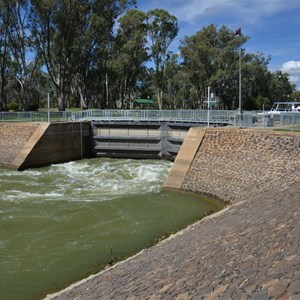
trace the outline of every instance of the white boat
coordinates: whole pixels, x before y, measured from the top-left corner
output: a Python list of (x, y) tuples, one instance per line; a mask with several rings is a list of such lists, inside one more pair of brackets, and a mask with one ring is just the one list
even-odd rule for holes
[(274, 103), (270, 111), (268, 111), (268, 115), (278, 115), (282, 113), (295, 112), (300, 113), (300, 102), (274, 102)]
[[(274, 102), (274, 103), (270, 111), (263, 111), (265, 112), (258, 113), (258, 120), (257, 124), (260, 124), (264, 126), (274, 126), (275, 123), (280, 123), (280, 119), (283, 114), (289, 115), (292, 114), (292, 117), (295, 118), (295, 116), (300, 116), (300, 102)], [(289, 118), (289, 116), (286, 117)]]

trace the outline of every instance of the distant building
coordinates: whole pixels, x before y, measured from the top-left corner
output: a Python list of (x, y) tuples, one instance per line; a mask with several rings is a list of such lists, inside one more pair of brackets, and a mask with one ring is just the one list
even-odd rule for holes
[[(209, 103), (210, 109), (215, 110), (219, 110), (221, 105), (221, 101), (220, 97), (219, 97), (212, 95), (212, 97), (210, 99)], [(203, 103), (204, 105), (204, 109), (207, 109), (208, 107), (208, 100), (206, 96), (205, 99)]]
[(139, 99), (134, 99), (132, 102), (132, 108), (149, 109), (151, 109), (155, 107), (155, 101), (150, 99), (146, 99), (138, 98)]

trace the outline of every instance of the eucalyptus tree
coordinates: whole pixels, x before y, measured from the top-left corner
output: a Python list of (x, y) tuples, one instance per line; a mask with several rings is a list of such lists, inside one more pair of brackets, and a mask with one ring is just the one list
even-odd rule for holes
[(269, 104), (268, 96), (269, 96), (270, 71), (268, 69), (268, 65), (270, 61), (271, 57), (270, 56), (266, 57), (261, 53), (248, 53), (243, 56), (242, 81), (242, 85), (243, 105), (244, 109), (250, 109), (248, 110), (263, 108), (260, 106)]
[(196, 88), (199, 94), (199, 97), (204, 96), (205, 92), (205, 88), (208, 86), (209, 80), (214, 74), (214, 66), (213, 64), (216, 57), (216, 50), (215, 46), (217, 38), (217, 31), (215, 25), (211, 25), (204, 28), (198, 32), (194, 35), (189, 37), (185, 36), (183, 41), (181, 41), (180, 49), (182, 58), (187, 71), (188, 71), (191, 82)]
[(155, 72), (153, 68), (148, 66), (142, 67), (138, 75), (137, 82), (135, 88), (135, 95), (138, 97), (145, 99), (152, 99), (155, 94), (154, 78), (154, 74)]
[(113, 31), (115, 27), (117, 19), (127, 10), (137, 2), (134, 0), (95, 0), (93, 1), (87, 1), (89, 4), (89, 11), (81, 28), (81, 31), (76, 40), (76, 48), (79, 54), (79, 69), (76, 75), (77, 81), (77, 87), (80, 95), (82, 106), (85, 107), (89, 106), (89, 98), (94, 98), (94, 103), (100, 107), (110, 107), (114, 106), (114, 77), (112, 77), (113, 72), (110, 68), (110, 62), (113, 58), (113, 49), (114, 42)]
[(165, 103), (170, 109), (171, 107), (174, 109), (181, 107), (182, 109), (193, 107), (195, 106), (194, 100), (191, 92), (193, 88), (190, 82), (188, 74), (183, 65), (179, 62), (179, 58), (178, 54), (172, 54), (170, 58), (167, 61), (165, 69), (164, 84)]
[[(236, 35), (227, 26), (221, 26), (218, 30), (214, 25), (210, 25), (214, 27), (215, 35), (212, 45), (213, 60), (212, 64), (213, 68), (213, 73), (210, 77), (207, 83), (211, 87), (215, 94), (221, 98), (224, 107), (233, 108), (232, 101), (238, 102), (239, 72), (239, 57), (241, 55), (242, 69), (245, 63), (245, 52), (242, 45), (250, 38), (242, 34)], [(242, 79), (244, 79), (244, 71), (242, 71)], [(245, 87), (243, 83), (241, 87)], [(206, 87), (203, 86), (202, 89)]]
[(292, 85), (289, 80), (289, 76), (288, 74), (281, 71), (276, 71), (271, 74), (269, 88), (269, 95), (271, 104), (272, 104), (277, 101), (287, 101), (291, 99), (292, 99), (291, 95), (295, 89), (295, 86)]
[(108, 105), (108, 84), (107, 63), (109, 56), (110, 41), (111, 35), (116, 18), (130, 5), (136, 1), (132, 0), (32, 0), (32, 22), (34, 35), (49, 75), (56, 89), (57, 95), (58, 106), (60, 110), (64, 110), (67, 95), (70, 94), (71, 87), (80, 94), (81, 100), (81, 105), (84, 107), (88, 105), (87, 100), (89, 94), (90, 83), (92, 79), (91, 74), (97, 74), (102, 81), (104, 73), (104, 83), (103, 90), (99, 92), (104, 97), (105, 105)]
[(151, 10), (147, 13), (148, 23), (148, 33), (150, 44), (150, 55), (154, 63), (155, 69), (154, 81), (156, 88), (157, 101), (159, 109), (162, 109), (163, 105), (163, 90), (164, 72), (166, 63), (169, 56), (169, 52), (168, 49), (170, 45), (176, 37), (179, 29), (177, 19), (176, 17), (171, 15), (166, 11), (162, 9), (154, 9), (156, 10)]
[(5, 111), (7, 108), (7, 88), (9, 77), (9, 67), (10, 61), (9, 44), (8, 33), (9, 35), (10, 23), (9, 24), (10, 17), (9, 8), (4, 1), (0, 1), (0, 54), (1, 52), (0, 59), (0, 77), (1, 75), (0, 82), (1, 86), (0, 91), (0, 111), (4, 109)]
[(139, 76), (145, 64), (148, 59), (148, 55), (146, 50), (147, 34), (146, 15), (144, 12), (137, 10), (129, 10), (123, 17), (119, 19), (119, 26), (114, 43), (112, 60), (110, 65), (116, 76), (116, 86), (115, 90), (119, 93), (114, 97), (118, 97), (121, 102), (121, 105), (124, 106), (125, 100), (132, 98)]
[(7, 62), (7, 55), (9, 55), (11, 63), (10, 66), (10, 72), (14, 72), (14, 78), (17, 82), (16, 88), (23, 110), (29, 110), (30, 99), (29, 98), (29, 91), (32, 87), (38, 59), (38, 54), (32, 42), (29, 20), (29, 12), (30, 2), (23, 0), (15, 1), (11, 0), (1, 2), (1, 16), (3, 28), (3, 32), (2, 41), (4, 42), (3, 47), (4, 55), (1, 60), (2, 66), (2, 81), (4, 85), (8, 82), (4, 77), (5, 73), (5, 66)]
[(238, 86), (238, 74), (239, 48), (246, 42), (248, 38), (243, 36), (236, 37), (233, 31), (223, 26), (218, 30), (216, 26), (211, 24), (192, 36), (185, 36), (181, 42), (180, 49), (182, 58), (190, 77), (191, 82), (196, 88), (198, 96), (198, 101), (203, 101), (207, 85), (212, 87), (218, 94), (229, 94), (228, 98), (232, 96), (233, 88)]
[(50, 0), (32, 0), (32, 16), (31, 23), (34, 37), (44, 61), (45, 66), (57, 93), (57, 102), (59, 110), (65, 110), (65, 98), (72, 80), (72, 76), (74, 72), (74, 65), (72, 59), (72, 48), (74, 39), (77, 33), (78, 26), (82, 11), (80, 5), (80, 1)]
[(297, 88), (294, 86), (294, 90), (291, 95), (290, 97), (291, 101), (295, 101), (300, 102), (300, 91), (295, 89)]

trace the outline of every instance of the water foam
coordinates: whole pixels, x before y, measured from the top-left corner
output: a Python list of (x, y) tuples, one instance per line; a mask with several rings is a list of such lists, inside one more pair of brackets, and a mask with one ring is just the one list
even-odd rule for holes
[(0, 178), (3, 183), (3, 190), (0, 185), (0, 199), (13, 202), (22, 201), (42, 202), (43, 201), (88, 201), (86, 202), (112, 200), (123, 196), (159, 192), (172, 163), (164, 161), (122, 159), (91, 159), (54, 165), (36, 170), (29, 170), (22, 172), (9, 171), (5, 173), (0, 170)]

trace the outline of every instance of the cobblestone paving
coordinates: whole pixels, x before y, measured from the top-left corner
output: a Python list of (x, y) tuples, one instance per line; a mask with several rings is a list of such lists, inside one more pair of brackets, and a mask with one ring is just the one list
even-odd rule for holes
[(169, 299), (280, 299), (300, 300), (300, 179), (291, 183), (291, 188), (266, 192), (249, 201), (243, 201), (231, 206), (216, 214), (208, 217), (153, 247), (124, 262), (102, 272), (82, 283), (65, 290), (48, 298), (61, 300), (66, 299)]

